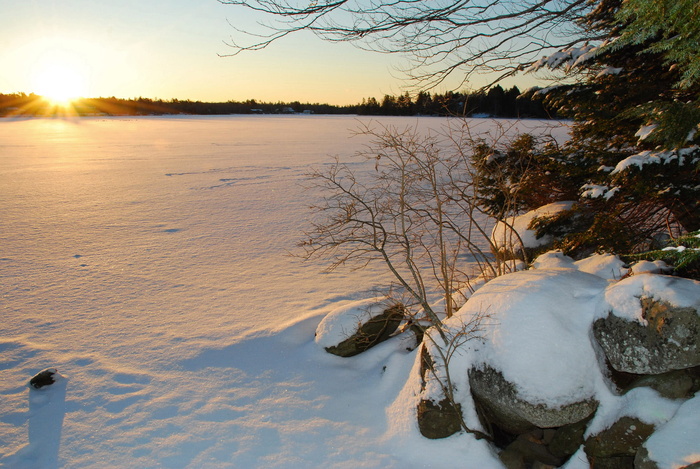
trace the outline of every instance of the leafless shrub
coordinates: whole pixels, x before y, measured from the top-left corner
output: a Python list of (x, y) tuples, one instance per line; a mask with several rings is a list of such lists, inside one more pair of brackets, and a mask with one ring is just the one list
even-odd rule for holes
[(404, 302), (417, 319), (426, 319), (441, 330), (442, 317), (451, 317), (459, 306), (455, 292), (472, 286), (478, 277), (494, 277), (505, 273), (511, 266), (495, 261), (489, 228), (493, 223), (480, 205), (477, 188), (480, 182), (473, 169), (469, 148), (477, 143), (466, 130), (445, 132), (439, 135), (421, 133), (415, 128), (400, 129), (375, 124), (362, 127), (359, 133), (370, 138), (370, 142), (359, 156), (374, 161), (373, 168), (358, 169), (337, 160), (329, 167), (313, 171), (310, 175), (311, 184), (321, 189), (325, 196), (322, 203), (314, 207), (320, 218), (305, 234), (306, 238), (300, 243), (304, 257), (324, 257), (330, 260), (329, 271), (344, 265), (361, 268), (376, 260), (382, 261), (393, 275), (399, 287), (411, 300)]

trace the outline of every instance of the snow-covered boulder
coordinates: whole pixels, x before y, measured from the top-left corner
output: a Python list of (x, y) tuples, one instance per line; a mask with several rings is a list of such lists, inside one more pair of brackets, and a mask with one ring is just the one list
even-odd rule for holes
[(586, 419), (594, 413), (599, 403), (591, 396), (587, 398), (559, 406), (552, 406), (541, 403), (532, 403), (519, 397), (516, 386), (506, 380), (500, 372), (490, 367), (486, 367), (482, 370), (472, 369), (468, 373), (471, 390), (475, 400), (479, 402), (484, 418), (491, 423), (512, 434), (522, 434), (536, 427), (543, 428), (555, 428), (579, 422)]
[(531, 266), (536, 269), (573, 269), (592, 274), (607, 280), (618, 280), (627, 275), (630, 270), (618, 256), (611, 254), (594, 254), (586, 258), (577, 261), (557, 250), (553, 250), (542, 254), (535, 258)]
[[(586, 431), (585, 454), (592, 467), (630, 468), (639, 467), (634, 464), (635, 458), (645, 441), (677, 415), (681, 406), (681, 402), (663, 398), (650, 388), (636, 388), (623, 395), (614, 395), (602, 396), (601, 404)], [(666, 441), (670, 447), (677, 444)], [(661, 467), (681, 467), (670, 465)]]
[(604, 459), (617, 458), (628, 458), (631, 464), (640, 447), (655, 430), (654, 425), (643, 421), (636, 417), (622, 416), (609, 427), (594, 435), (589, 436), (586, 440), (585, 445), (585, 451), (589, 460), (599, 462)]
[[(431, 439), (445, 438), (460, 431), (462, 427), (463, 418), (461, 404), (453, 402), (445, 395), (446, 379), (441, 373), (441, 369), (435, 367), (435, 362), (441, 363), (441, 357), (432, 358), (430, 350), (435, 350), (435, 343), (431, 337), (421, 347), (418, 355), (421, 397), (416, 407), (416, 417), (420, 433), (425, 437)], [(428, 334), (436, 332), (433, 330)]]
[(586, 419), (596, 408), (595, 390), (602, 380), (597, 358), (588, 336), (595, 309), (591, 307), (609, 284), (603, 278), (573, 269), (544, 269), (518, 272), (496, 278), (478, 290), (448, 323), (457, 325), (479, 315), (484, 315), (480, 334), (482, 341), (474, 346), (468, 363), (461, 367), (469, 371), (469, 382), (473, 396), (484, 407), (491, 410), (496, 419), (494, 423), (515, 433), (534, 427), (558, 427)]
[(358, 354), (386, 340), (395, 332), (405, 316), (405, 309), (402, 304), (387, 305), (386, 298), (371, 298), (350, 303), (331, 312), (320, 322), (316, 330), (315, 342), (324, 348), (329, 353), (343, 357), (350, 357)]
[(536, 217), (550, 217), (571, 209), (575, 203), (571, 201), (562, 201), (549, 204), (515, 217), (497, 223), (492, 230), (491, 241), (498, 259), (531, 259), (535, 253), (544, 251), (551, 247), (555, 239), (550, 234), (538, 238), (534, 230), (530, 229), (530, 225)]
[(653, 274), (633, 275), (609, 287), (599, 308), (599, 318), (593, 323), (593, 334), (613, 368), (618, 371), (637, 374), (659, 374), (674, 370), (700, 366), (700, 282), (682, 278)]
[[(696, 322), (700, 300), (700, 282), (655, 274), (634, 273), (615, 255), (596, 255), (577, 261), (554, 251), (538, 258), (533, 269), (503, 275), (481, 285), (454, 316), (444, 321), (444, 340), (435, 327), (428, 330), (405, 389), (422, 434), (430, 438), (443, 438), (457, 432), (473, 433), (476, 439), (486, 435), (499, 450), (500, 461), (508, 467), (526, 467), (541, 464), (568, 467), (632, 467), (636, 458), (644, 468), (677, 467), (656, 463), (668, 460), (658, 452), (663, 445), (678, 446), (667, 437), (657, 437), (666, 428), (680, 428), (688, 422), (679, 418), (681, 403), (700, 389), (697, 362), (673, 355), (667, 360), (696, 368), (655, 374), (635, 368), (634, 375), (609, 370), (602, 352), (608, 352), (594, 337), (593, 326), (612, 317), (624, 323), (618, 340), (627, 340), (629, 324), (668, 333), (667, 342), (688, 352), (698, 343)], [(674, 458), (690, 462), (693, 454), (700, 454), (697, 448), (690, 451), (685, 443), (681, 450), (674, 449)], [(628, 380), (619, 390), (610, 389), (616, 374)], [(631, 354), (650, 355), (643, 347), (640, 352), (623, 344), (617, 348)], [(697, 405), (690, 410), (697, 421)], [(695, 443), (698, 431), (691, 429)], [(649, 363), (637, 357), (637, 362)]]
[(661, 260), (649, 261), (643, 260), (634, 263), (630, 268), (632, 275), (639, 275), (645, 273), (651, 273), (662, 274), (671, 272), (673, 268)]
[(636, 454), (635, 463), (635, 468), (642, 469), (685, 468), (695, 468), (700, 467), (700, 395), (686, 402), (679, 408), (674, 417), (650, 436)]

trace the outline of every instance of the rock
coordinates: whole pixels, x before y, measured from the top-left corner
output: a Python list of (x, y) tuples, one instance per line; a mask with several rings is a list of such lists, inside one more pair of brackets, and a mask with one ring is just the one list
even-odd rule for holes
[(635, 469), (661, 469), (656, 462), (650, 459), (648, 451), (643, 445), (638, 451), (635, 457), (634, 463)]
[(574, 454), (584, 443), (584, 434), (590, 419), (586, 419), (572, 424), (566, 425), (556, 429), (555, 433), (548, 445), (549, 451), (555, 456), (561, 458), (565, 458)]
[(597, 461), (604, 458), (623, 457), (634, 457), (646, 439), (654, 432), (655, 426), (644, 422), (634, 417), (623, 416), (608, 428), (595, 435), (593, 435), (586, 439), (584, 449), (590, 461)]
[[(377, 314), (371, 312), (372, 308), (378, 308), (379, 303), (375, 301), (364, 301), (330, 314), (318, 325), (316, 341), (329, 353), (343, 357), (349, 357), (357, 355), (386, 340), (395, 332), (405, 316), (405, 309), (403, 305), (397, 304), (382, 310)], [(338, 343), (332, 343), (337, 336), (344, 339)]]
[(500, 455), (502, 462), (505, 458), (509, 462), (518, 462), (523, 461), (529, 466), (538, 463), (553, 467), (560, 466), (563, 460), (552, 455), (542, 440), (533, 435), (534, 431), (529, 433), (519, 435)]
[(519, 434), (528, 432), (535, 427), (546, 428), (560, 427), (585, 420), (596, 410), (598, 403), (593, 398), (555, 408), (549, 407), (543, 404), (532, 404), (518, 397), (516, 386), (506, 380), (500, 372), (487, 366), (483, 370), (471, 369), (468, 373), (472, 394), (480, 409), (482, 418), (511, 434)]
[(536, 461), (532, 464), (531, 469), (557, 469), (557, 467), (553, 465), (546, 464), (538, 461)]
[(439, 439), (448, 437), (458, 432), (462, 429), (461, 423), (462, 417), (460, 403), (454, 405), (446, 398), (435, 404), (432, 400), (422, 399), (417, 406), (417, 419), (420, 431), (423, 436), (430, 439)]
[[(426, 398), (422, 398), (417, 407), (417, 421), (421, 434), (427, 438), (434, 439), (446, 438), (462, 430), (462, 421), (461, 406), (458, 402), (456, 406), (441, 392), (440, 397)], [(421, 384), (421, 392), (425, 392), (428, 381), (436, 378), (433, 376), (434, 370), (434, 361), (425, 343), (423, 343), (419, 351)], [(437, 404), (434, 402), (439, 399)]]
[(504, 466), (508, 469), (526, 469), (527, 467), (525, 460), (523, 455), (515, 449), (506, 449), (499, 453), (499, 458)]
[(692, 397), (694, 384), (694, 379), (689, 370), (677, 370), (656, 375), (646, 375), (633, 382), (630, 388), (645, 387), (649, 387), (655, 390), (662, 396), (669, 399), (680, 399)]
[(415, 346), (407, 350), (412, 351), (417, 347), (423, 342), (424, 336), (424, 326), (419, 325), (415, 323), (411, 323), (409, 329), (414, 335), (415, 341)]
[(48, 386), (56, 382), (56, 381), (59, 376), (56, 368), (49, 368), (40, 372), (33, 377), (32, 377), (28, 384), (35, 389), (39, 389), (43, 387)]
[(629, 302), (641, 302), (642, 316), (646, 324), (610, 313), (607, 317), (596, 320), (593, 325), (593, 334), (613, 368), (623, 372), (641, 374), (660, 374), (675, 370), (700, 366), (700, 316), (694, 307), (675, 307), (668, 303), (651, 298), (638, 298), (630, 297)]
[(616, 456), (612, 457), (604, 458), (599, 458), (595, 460), (589, 460), (591, 469), (635, 469), (634, 457), (624, 456)]

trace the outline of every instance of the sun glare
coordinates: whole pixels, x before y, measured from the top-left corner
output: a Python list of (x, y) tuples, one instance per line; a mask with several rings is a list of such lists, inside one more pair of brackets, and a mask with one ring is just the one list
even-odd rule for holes
[(34, 70), (33, 78), (34, 84), (34, 92), (58, 106), (66, 106), (71, 104), (71, 102), (81, 97), (86, 97), (87, 89), (87, 83), (84, 71), (76, 61), (67, 59), (56, 54), (49, 58), (38, 62)]

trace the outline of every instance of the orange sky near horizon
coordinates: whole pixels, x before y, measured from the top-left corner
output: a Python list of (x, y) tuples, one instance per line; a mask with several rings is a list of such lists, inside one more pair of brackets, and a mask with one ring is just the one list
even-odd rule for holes
[[(235, 32), (231, 25), (243, 28), (254, 23), (257, 19), (237, 8), (220, 4), (217, 0), (194, 0), (97, 2), (85, 0), (25, 0), (21, 2), (0, 0), (0, 9), (7, 20), (0, 32), (0, 62), (3, 66), (0, 82), (0, 93), (31, 92), (60, 101), (76, 97), (98, 97), (184, 99), (215, 102), (237, 100), (322, 102), (339, 105), (359, 103), (365, 97), (404, 93), (407, 84), (397, 70), (405, 61), (399, 56), (362, 51), (349, 44), (324, 42), (308, 32), (290, 37), (264, 50), (231, 57), (220, 57), (232, 51), (225, 43)], [(532, 79), (521, 78), (505, 84), (518, 84), (521, 88), (532, 85)]]

